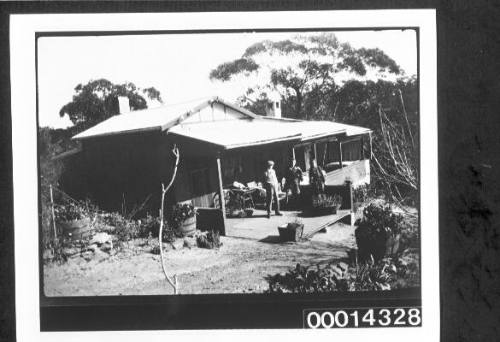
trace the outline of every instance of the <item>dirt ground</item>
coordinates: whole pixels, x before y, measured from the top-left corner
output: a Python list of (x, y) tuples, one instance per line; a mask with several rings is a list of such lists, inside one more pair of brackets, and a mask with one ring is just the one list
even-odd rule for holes
[[(180, 294), (251, 293), (263, 292), (268, 288), (266, 276), (285, 272), (298, 263), (308, 265), (347, 258), (347, 251), (355, 245), (353, 228), (340, 222), (328, 228), (327, 233), (317, 233), (311, 240), (297, 243), (269, 243), (239, 238), (221, 237), (222, 246), (217, 250), (212, 250), (193, 247), (187, 247), (169, 250), (165, 253), (167, 270), (178, 277)], [(148, 295), (167, 294), (174, 293), (165, 279), (161, 269), (160, 256), (151, 253), (151, 248), (144, 239), (130, 242), (113, 256), (103, 252), (100, 256), (88, 261), (80, 257), (70, 259), (64, 264), (51, 263), (44, 266), (44, 292), (48, 296)]]

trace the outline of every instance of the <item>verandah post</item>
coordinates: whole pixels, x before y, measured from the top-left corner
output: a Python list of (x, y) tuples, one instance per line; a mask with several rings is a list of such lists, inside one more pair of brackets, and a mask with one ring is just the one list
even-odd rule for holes
[(220, 207), (222, 211), (223, 223), (223, 228), (221, 232), (220, 231), (221, 235), (225, 236), (226, 234), (226, 215), (225, 200), (223, 186), (222, 180), (221, 163), (220, 153), (219, 153), (216, 160), (217, 162), (218, 181), (219, 187), (219, 197)]

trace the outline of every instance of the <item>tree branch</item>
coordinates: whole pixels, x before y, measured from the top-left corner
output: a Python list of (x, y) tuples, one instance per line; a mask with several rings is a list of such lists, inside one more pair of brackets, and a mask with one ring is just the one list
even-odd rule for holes
[(177, 294), (178, 290), (178, 285), (177, 276), (175, 273), (172, 280), (167, 274), (164, 262), (164, 258), (162, 240), (162, 236), (164, 225), (164, 207), (165, 195), (172, 185), (175, 179), (178, 167), (179, 160), (180, 158), (180, 154), (178, 149), (175, 144), (172, 151), (176, 159), (174, 169), (171, 179), (166, 188), (162, 182), (161, 206), (160, 211), (160, 217), (159, 240), (160, 256), (162, 268), (164, 274), (167, 280), (174, 290), (174, 294)]

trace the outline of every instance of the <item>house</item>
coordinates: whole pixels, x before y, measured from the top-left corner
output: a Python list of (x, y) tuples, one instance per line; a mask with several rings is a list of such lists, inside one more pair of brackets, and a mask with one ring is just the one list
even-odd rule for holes
[[(225, 211), (220, 209), (214, 198), (235, 181), (245, 184), (259, 181), (268, 160), (274, 160), (277, 174), (280, 179), (293, 157), (302, 170), (308, 170), (310, 158), (315, 158), (327, 173), (326, 184), (332, 186), (343, 186), (348, 180), (353, 187), (370, 182), (370, 172), (369, 157), (371, 153), (370, 129), (328, 121), (305, 121), (282, 118), (279, 100), (270, 103), (266, 116), (258, 115), (217, 97), (209, 99), (130, 112), (125, 108), (118, 114), (72, 137), (81, 142), (81, 150), (78, 157), (80, 187), (102, 207), (115, 210), (126, 202), (127, 205), (140, 202), (150, 197), (154, 201), (160, 197), (161, 182), (169, 182), (173, 169), (174, 157), (171, 151), (174, 145), (180, 149), (180, 161), (176, 179), (168, 197), (171, 203), (190, 201), (198, 208), (211, 208), (219, 212), (225, 223)], [(308, 182), (307, 177), (302, 184), (306, 187)]]

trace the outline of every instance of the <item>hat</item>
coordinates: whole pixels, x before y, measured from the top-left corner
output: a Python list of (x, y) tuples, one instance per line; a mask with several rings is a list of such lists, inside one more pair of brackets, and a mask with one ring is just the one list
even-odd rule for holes
[(273, 166), (274, 164), (275, 163), (271, 160), (270, 160), (267, 162), (268, 166)]

